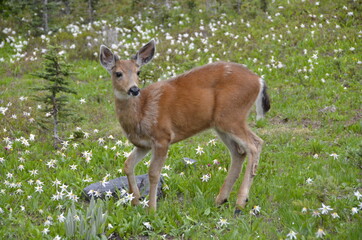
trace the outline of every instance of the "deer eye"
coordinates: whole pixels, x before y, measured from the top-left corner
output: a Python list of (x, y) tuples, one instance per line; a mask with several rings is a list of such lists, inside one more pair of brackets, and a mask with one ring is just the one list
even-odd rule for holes
[(121, 72), (116, 72), (115, 74), (117, 78), (118, 76), (118, 78), (123, 76), (123, 73)]
[(137, 71), (137, 75), (139, 76), (140, 75), (140, 71)]

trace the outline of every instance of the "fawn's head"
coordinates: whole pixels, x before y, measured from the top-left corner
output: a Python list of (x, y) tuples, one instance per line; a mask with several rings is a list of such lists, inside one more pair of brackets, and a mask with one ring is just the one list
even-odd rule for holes
[(100, 61), (102, 66), (110, 73), (116, 97), (121, 99), (125, 99), (131, 96), (135, 97), (140, 94), (140, 90), (138, 86), (139, 82), (139, 78), (140, 68), (144, 65), (151, 61), (154, 55), (155, 51), (155, 44), (154, 40), (152, 40), (145, 45), (129, 60), (120, 60), (118, 56), (114, 54), (110, 49), (103, 45), (101, 45), (100, 50)]

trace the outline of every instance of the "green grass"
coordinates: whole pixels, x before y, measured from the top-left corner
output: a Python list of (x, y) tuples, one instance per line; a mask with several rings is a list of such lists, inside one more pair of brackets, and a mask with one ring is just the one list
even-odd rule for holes
[[(117, 199), (110, 198), (95, 204), (101, 213), (107, 213), (107, 218), (99, 225), (103, 236), (126, 239), (285, 239), (291, 231), (297, 232), (296, 239), (315, 239), (318, 229), (323, 229), (326, 239), (362, 239), (361, 199), (357, 200), (356, 193), (362, 193), (361, 172), (362, 160), (361, 38), (360, 27), (362, 8), (354, 1), (320, 1), (318, 7), (314, 1), (281, 1), (268, 4), (268, 15), (264, 13), (251, 1), (241, 6), (251, 9), (240, 15), (229, 13), (211, 16), (204, 12), (197, 14), (182, 9), (170, 10), (170, 26), (158, 24), (159, 18), (154, 20), (145, 16), (132, 20), (109, 24), (123, 29), (140, 26), (143, 30), (120, 35), (120, 41), (129, 47), (117, 49), (122, 58), (127, 58), (151, 38), (158, 38), (157, 55), (152, 63), (144, 67), (141, 76), (146, 84), (209, 62), (223, 60), (243, 63), (266, 80), (273, 107), (264, 120), (255, 122), (255, 112), (251, 111), (250, 126), (265, 142), (261, 156), (258, 172), (251, 189), (249, 203), (241, 216), (234, 216), (237, 189), (243, 177), (237, 181), (228, 202), (220, 207), (213, 204), (230, 163), (227, 148), (217, 139), (214, 147), (208, 142), (217, 137), (211, 130), (171, 146), (166, 164), (172, 169), (165, 171), (164, 197), (158, 200), (158, 213), (148, 213), (146, 208), (119, 204)], [(125, 160), (124, 154), (133, 150), (123, 137), (115, 116), (111, 82), (107, 73), (92, 53), (97, 51), (101, 41), (101, 27), (95, 25), (93, 30), (82, 30), (83, 37), (89, 35), (99, 39), (98, 44), (83, 50), (86, 39), (65, 34), (48, 37), (57, 43), (74, 42), (77, 48), (66, 50), (77, 74), (73, 79), (72, 87), (79, 93), (70, 100), (82, 122), (70, 122), (62, 126), (62, 136), (70, 145), (56, 152), (51, 145), (51, 132), (40, 128), (36, 122), (43, 114), (32, 99), (31, 87), (38, 86), (40, 80), (31, 76), (32, 72), (40, 68), (40, 61), (18, 61), (11, 63), (13, 48), (7, 42), (0, 52), (6, 61), (0, 66), (0, 107), (9, 109), (0, 116), (0, 239), (54, 239), (57, 235), (64, 239), (82, 239), (81, 234), (72, 237), (66, 233), (66, 223), (72, 223), (75, 214), (85, 217), (90, 225), (96, 224), (86, 217), (89, 204), (82, 194), (82, 189), (91, 183), (119, 177)], [(148, 157), (136, 167), (136, 174), (146, 174)], [(24, 50), (31, 52), (42, 42), (35, 37)], [(194, 158), (198, 162), (192, 166), (183, 164), (183, 157)], [(321, 214), (322, 203), (334, 209), (325, 214)], [(92, 158), (88, 163), (83, 155), (85, 151), (92, 151)], [(58, 191), (66, 194), (60, 200), (52, 200)], [(201, 176), (210, 174), (210, 180), (202, 183)], [(69, 212), (69, 218), (63, 222), (57, 218), (62, 214), (67, 217)], [(253, 206), (261, 207), (260, 213), (254, 215)], [(195, 152), (199, 145), (205, 152), (199, 155)], [(229, 223), (224, 226), (218, 225), (221, 218)], [(69, 193), (75, 194), (77, 201), (69, 199)], [(69, 187), (63, 192), (59, 186), (63, 184)], [(49, 167), (51, 160), (55, 160), (55, 167)], [(102, 145), (97, 142), (99, 138), (106, 140)], [(352, 214), (352, 208), (358, 208), (358, 213)], [(53, 183), (56, 179), (62, 182), (58, 186)], [(166, 38), (167, 32), (176, 42)], [(48, 234), (41, 233), (45, 228), (49, 229)], [(35, 134), (35, 141), (30, 140), (31, 134)], [(79, 99), (85, 99), (87, 103), (81, 104)], [(90, 134), (87, 138), (78, 132)], [(179, 16), (180, 11), (184, 11), (184, 17)], [(146, 228), (147, 221), (153, 228)], [(316, 210), (320, 216), (312, 216)], [(80, 138), (68, 139), (72, 135)], [(212, 163), (216, 158), (220, 164)], [(21, 101), (21, 95), (28, 98)], [(123, 145), (116, 145), (119, 139)], [(331, 216), (335, 212), (338, 218)], [(203, 31), (203, 36), (196, 35)]]

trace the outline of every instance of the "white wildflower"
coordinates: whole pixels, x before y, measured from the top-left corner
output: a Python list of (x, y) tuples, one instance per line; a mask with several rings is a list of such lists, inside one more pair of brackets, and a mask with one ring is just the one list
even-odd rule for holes
[(309, 184), (313, 183), (313, 179), (312, 178), (308, 178), (306, 181), (307, 184)]
[(297, 236), (297, 233), (291, 230), (287, 235), (287, 238), (290, 239), (297, 239), (296, 234)]
[(211, 174), (206, 174), (201, 177), (202, 182), (208, 182), (211, 176), (209, 175)]
[(338, 214), (335, 212), (334, 211), (331, 215), (333, 219), (338, 218), (340, 218)]
[(143, 225), (149, 230), (153, 229), (152, 228), (151, 224), (148, 222), (144, 222)]
[(196, 153), (199, 155), (203, 154), (204, 152), (202, 147), (200, 146), (198, 146), (196, 150)]
[(327, 206), (322, 203), (322, 207), (318, 209), (320, 210), (322, 214), (328, 214), (328, 212), (334, 210), (329, 206)]
[(148, 205), (149, 201), (150, 200), (145, 199), (143, 199), (140, 203), (142, 206), (144, 208), (150, 206)]
[(362, 195), (359, 191), (355, 191), (354, 194), (357, 198), (357, 200), (361, 200), (360, 199), (362, 196)]
[(64, 222), (66, 218), (64, 217), (64, 213), (61, 213), (60, 216), (59, 214), (57, 218), (59, 222)]
[(220, 217), (219, 221), (217, 223), (219, 227), (227, 226), (229, 223), (228, 224), (227, 219)]
[(324, 238), (322, 237), (326, 235), (326, 234), (323, 229), (319, 228), (317, 232), (316, 233), (316, 237), (319, 238)]
[(47, 235), (49, 232), (50, 231), (49, 228), (45, 228), (41, 231), (43, 235)]
[(352, 215), (357, 214), (359, 210), (358, 209), (357, 207), (354, 207), (351, 209)]

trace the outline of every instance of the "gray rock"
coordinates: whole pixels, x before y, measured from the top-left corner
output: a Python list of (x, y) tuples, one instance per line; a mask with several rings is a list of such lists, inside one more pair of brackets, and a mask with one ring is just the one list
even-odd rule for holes
[[(89, 200), (92, 196), (92, 195), (96, 198), (101, 198), (101, 199), (105, 198), (106, 192), (112, 192), (112, 196), (117, 197), (119, 197), (119, 193), (122, 192), (122, 189), (128, 192), (128, 180), (126, 176), (124, 176), (119, 178), (113, 179), (106, 183), (106, 184), (99, 182), (94, 183), (90, 185), (83, 189), (85, 195)], [(149, 181), (148, 174), (146, 174), (142, 175), (136, 176), (136, 181), (142, 198), (147, 196), (149, 193), (149, 185), (150, 187)], [(162, 177), (161, 175), (160, 181), (157, 188), (157, 196), (158, 198), (162, 196), (163, 195), (162, 188), (163, 182), (164, 182)], [(99, 196), (94, 196), (94, 194), (92, 194), (92, 190), (95, 191), (99, 192)]]

